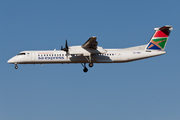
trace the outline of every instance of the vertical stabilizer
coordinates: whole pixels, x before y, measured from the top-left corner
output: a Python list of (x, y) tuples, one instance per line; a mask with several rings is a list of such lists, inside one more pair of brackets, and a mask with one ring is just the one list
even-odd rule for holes
[(168, 39), (170, 34), (170, 31), (173, 29), (172, 26), (165, 26), (158, 28), (154, 28), (155, 32), (153, 36), (147, 45), (146, 49), (149, 50), (164, 50)]

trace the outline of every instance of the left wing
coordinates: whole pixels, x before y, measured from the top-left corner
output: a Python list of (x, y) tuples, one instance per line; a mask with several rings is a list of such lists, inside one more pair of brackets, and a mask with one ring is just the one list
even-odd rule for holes
[(101, 47), (97, 46), (98, 44), (97, 40), (96, 42), (97, 37), (93, 37), (95, 36), (91, 37), (81, 46), (73, 46), (69, 47), (69, 54), (76, 54), (86, 56), (90, 56), (92, 54), (102, 54), (108, 52)]
[(84, 48), (88, 48), (97, 49), (98, 42), (96, 41), (97, 37), (93, 36), (94, 37), (90, 37), (82, 46)]

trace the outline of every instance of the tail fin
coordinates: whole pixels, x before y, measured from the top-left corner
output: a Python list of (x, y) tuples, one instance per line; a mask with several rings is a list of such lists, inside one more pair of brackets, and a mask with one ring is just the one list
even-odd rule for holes
[(165, 26), (158, 28), (154, 28), (155, 32), (153, 36), (147, 45), (146, 49), (149, 50), (164, 50), (168, 39), (169, 37), (169, 33), (170, 35), (171, 30), (173, 30), (172, 26)]

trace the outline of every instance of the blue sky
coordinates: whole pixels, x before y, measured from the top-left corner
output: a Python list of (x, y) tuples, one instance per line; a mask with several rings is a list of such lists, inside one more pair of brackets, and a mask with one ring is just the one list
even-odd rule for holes
[[(114, 0), (109, 1), (105, 0), (60, 0), (41, 0), (33, 0), (29, 1), (19, 0), (1, 0), (0, 7), (0, 53), (1, 57), (0, 62), (1, 66), (0, 71), (0, 120), (40, 120), (38, 119), (48, 120), (116, 120), (120, 119), (127, 120), (159, 120), (180, 119), (180, 98), (179, 93), (180, 89), (179, 62), (180, 58), (178, 54), (180, 41), (178, 40), (180, 37), (179, 31), (180, 25), (179, 6), (180, 2), (176, 0), (167, 1), (163, 0), (153, 0), (149, 1), (139, 0), (122, 0), (124, 1)], [(160, 27), (165, 25), (172, 25), (174, 29), (171, 33), (168, 43), (166, 47), (167, 54), (152, 58), (127, 63), (111, 64), (95, 64), (93, 68), (89, 68), (88, 73), (83, 73), (83, 67), (79, 64), (34, 65), (20, 65), (16, 71), (13, 64), (7, 64), (7, 60), (14, 56), (19, 52), (25, 50), (47, 50), (60, 49), (60, 46), (65, 44), (67, 38), (69, 46), (76, 45), (82, 45), (90, 36), (97, 36), (98, 45), (104, 48), (123, 48), (146, 44), (150, 39), (154, 31), (154, 27)]]

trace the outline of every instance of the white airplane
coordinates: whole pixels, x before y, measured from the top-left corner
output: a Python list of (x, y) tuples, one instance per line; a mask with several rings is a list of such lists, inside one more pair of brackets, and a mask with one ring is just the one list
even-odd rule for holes
[(164, 51), (170, 32), (173, 29), (172, 26), (165, 26), (158, 28), (154, 28), (155, 32), (153, 36), (150, 40), (148, 44), (139, 46), (121, 49), (104, 49), (101, 47), (97, 46), (98, 42), (96, 41), (97, 37), (91, 37), (81, 46), (74, 46), (68, 47), (67, 40), (66, 41), (65, 47), (64, 49), (61, 45), (61, 50), (37, 51), (23, 51), (19, 53), (18, 54), (7, 61), (8, 63), (15, 64), (15, 69), (19, 68), (18, 67), (17, 64), (43, 64), (62, 63), (60, 64), (69, 63), (81, 63), (84, 68), (83, 71), (85, 72), (89, 71), (88, 70), (85, 63), (89, 63), (89, 67), (93, 67), (93, 63), (120, 63), (133, 61), (147, 58), (156, 56), (161, 55), (166, 53), (166, 51)]

